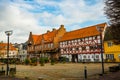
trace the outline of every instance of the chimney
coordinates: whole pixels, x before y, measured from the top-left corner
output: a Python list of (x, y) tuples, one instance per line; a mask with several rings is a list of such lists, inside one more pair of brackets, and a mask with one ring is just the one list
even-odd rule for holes
[(47, 34), (48, 33), (51, 31), (47, 30)]
[(57, 29), (53, 28), (52, 31), (55, 31)]
[(30, 35), (32, 35), (32, 32), (30, 32)]
[(60, 28), (64, 28), (64, 27), (63, 23), (61, 26), (60, 24)]

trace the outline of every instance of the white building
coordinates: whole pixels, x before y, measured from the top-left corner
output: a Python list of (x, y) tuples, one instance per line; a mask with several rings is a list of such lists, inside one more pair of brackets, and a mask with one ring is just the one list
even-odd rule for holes
[(27, 44), (26, 43), (22, 43), (20, 44), (16, 44), (16, 46), (18, 49), (18, 58), (21, 62), (25, 62), (24, 61), (27, 57)]
[(68, 32), (65, 33), (61, 39), (59, 45), (60, 43), (60, 52), (61, 56), (63, 56), (69, 59), (69, 61), (76, 62), (100, 62), (101, 60), (101, 40), (99, 30), (98, 32), (96, 28), (97, 26), (103, 28), (102, 37), (104, 36), (104, 32), (107, 25), (106, 23), (101, 23), (103, 24), (99, 24), (92, 26), (91, 26), (84, 28)]

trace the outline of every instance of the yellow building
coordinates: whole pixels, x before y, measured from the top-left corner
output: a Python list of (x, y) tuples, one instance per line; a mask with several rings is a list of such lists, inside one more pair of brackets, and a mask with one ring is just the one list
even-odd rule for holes
[(109, 27), (108, 29), (107, 27), (106, 32), (104, 43), (104, 51), (106, 59), (106, 62), (120, 62), (120, 44), (118, 44), (114, 43), (114, 40), (110, 34)]

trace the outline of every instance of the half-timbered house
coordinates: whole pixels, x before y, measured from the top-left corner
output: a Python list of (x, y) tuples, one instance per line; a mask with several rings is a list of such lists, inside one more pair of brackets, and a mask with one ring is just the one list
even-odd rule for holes
[(100, 32), (95, 28), (97, 27), (101, 27), (103, 28), (102, 35), (102, 40), (104, 36), (104, 32), (107, 25), (106, 23), (101, 23), (103, 24), (99, 24), (83, 28), (75, 30), (68, 32), (66, 32), (60, 40), (59, 45), (60, 43), (59, 47), (60, 45), (60, 52), (61, 56), (63, 56), (69, 59), (69, 61), (78, 62), (97, 62), (101, 61), (101, 43)]

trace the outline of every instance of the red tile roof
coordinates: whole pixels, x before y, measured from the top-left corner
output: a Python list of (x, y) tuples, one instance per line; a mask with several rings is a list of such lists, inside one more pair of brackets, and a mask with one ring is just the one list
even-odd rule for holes
[(68, 32), (65, 33), (63, 37), (62, 37), (60, 41), (73, 40), (71, 39), (84, 38), (85, 37), (98, 35), (99, 33), (96, 28), (96, 26), (100, 27), (98, 26), (103, 27), (107, 26), (106, 25), (106, 23), (101, 23), (103, 24), (99, 24), (92, 26), (87, 27), (80, 29)]
[(53, 30), (55, 31), (48, 32), (44, 34), (38, 35), (32, 35), (33, 40), (34, 44), (41, 44), (42, 40), (43, 39), (44, 39), (44, 43), (48, 43), (53, 42), (53, 38), (54, 38), (58, 30)]
[[(7, 43), (0, 43), (0, 50), (7, 50)], [(14, 50), (18, 50), (11, 44), (9, 44), (10, 48), (9, 46), (9, 50), (12, 50), (10, 51)]]

